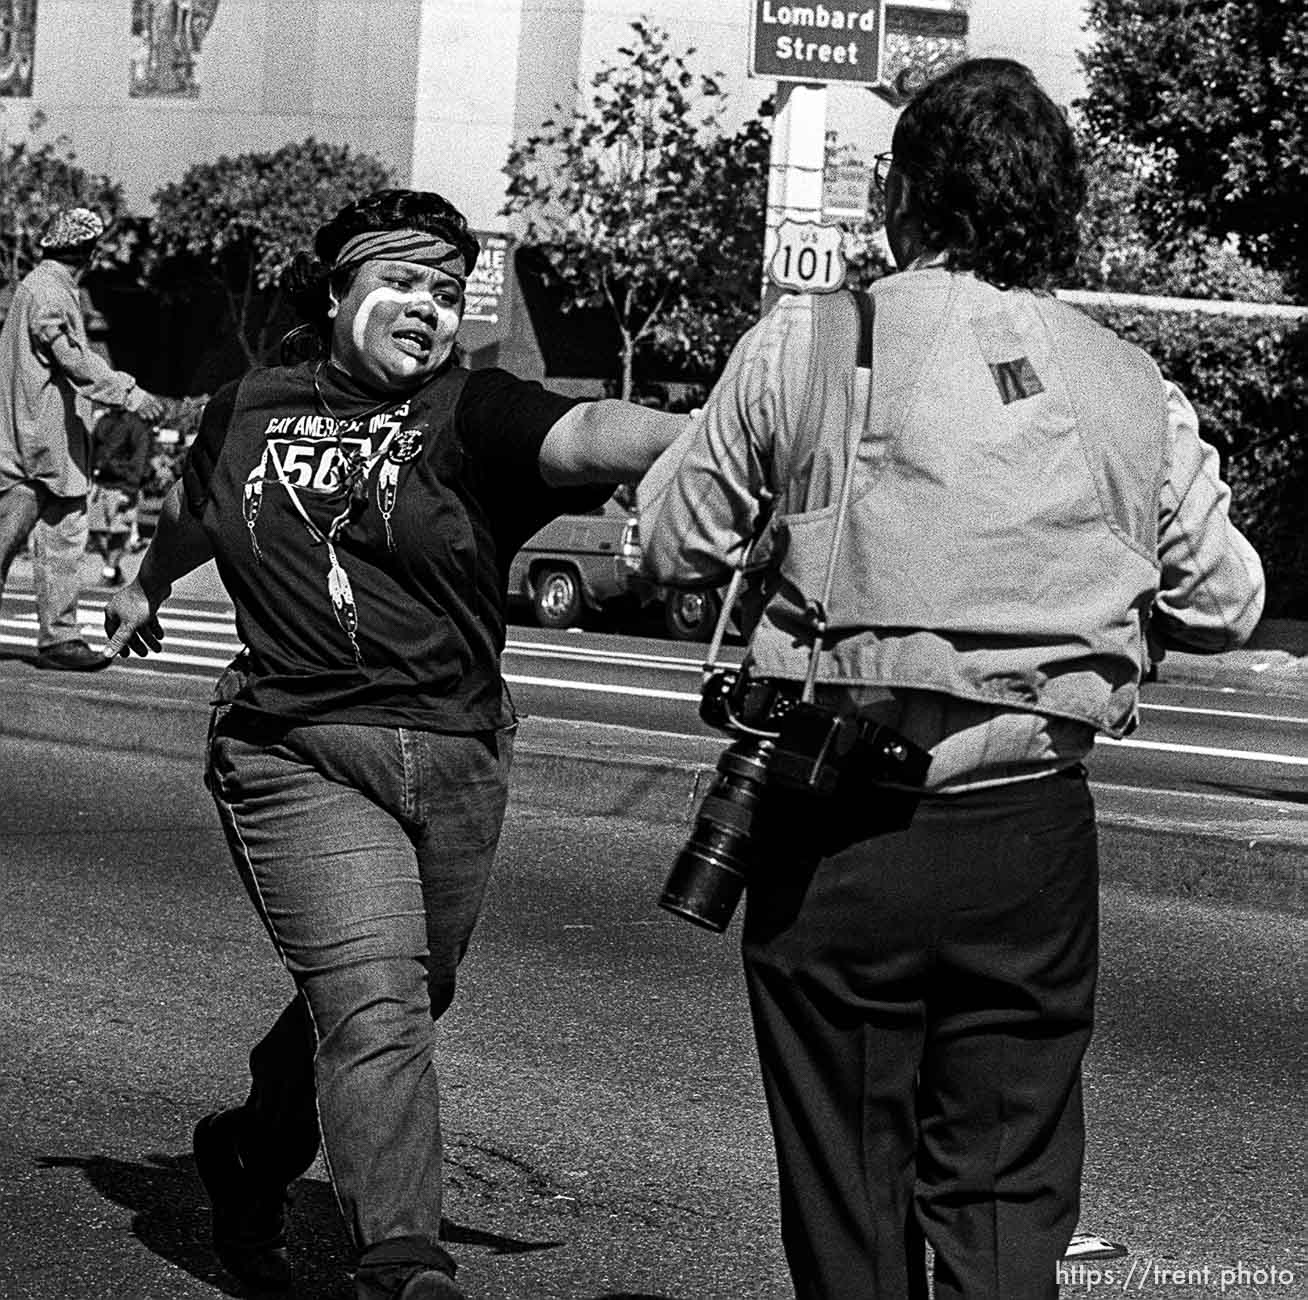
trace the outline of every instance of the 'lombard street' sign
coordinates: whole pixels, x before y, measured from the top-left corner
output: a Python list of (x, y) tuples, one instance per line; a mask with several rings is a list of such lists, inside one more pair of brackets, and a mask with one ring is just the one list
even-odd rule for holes
[(750, 75), (784, 82), (879, 84), (885, 40), (886, 0), (858, 5), (838, 3), (808, 5), (782, 4), (772, 0), (753, 0)]

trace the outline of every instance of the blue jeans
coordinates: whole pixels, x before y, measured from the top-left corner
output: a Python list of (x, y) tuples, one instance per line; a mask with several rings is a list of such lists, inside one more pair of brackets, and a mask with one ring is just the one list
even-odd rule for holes
[(325, 1160), (347, 1226), (365, 1261), (378, 1246), (385, 1260), (444, 1265), (449, 1259), (437, 1244), (441, 1215), (441, 1144), (433, 1024), (454, 998), (456, 972), (479, 914), (506, 807), (512, 733), (450, 734), (359, 725), (266, 726), (219, 708), (211, 736), (207, 779), (241, 878), (299, 992), (251, 1055), (252, 1092), (244, 1107), (243, 1152), (271, 1182), (290, 1182), (313, 1161), (320, 1130)]

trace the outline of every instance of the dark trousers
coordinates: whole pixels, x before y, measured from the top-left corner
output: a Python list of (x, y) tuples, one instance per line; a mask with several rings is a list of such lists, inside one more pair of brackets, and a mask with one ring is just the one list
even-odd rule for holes
[(804, 1300), (915, 1300), (926, 1295), (923, 1234), (934, 1249), (935, 1300), (1039, 1300), (1057, 1295), (1056, 1265), (1077, 1223), (1083, 1144), (1080, 1064), (1092, 1031), (1098, 941), (1097, 846), (1093, 807), (1082, 769), (1055, 776), (947, 798), (922, 799), (872, 791), (840, 808), (772, 799), (758, 831), (769, 856), (748, 887), (743, 953), (763, 1077), (778, 1155), (783, 1241), (796, 1292)]

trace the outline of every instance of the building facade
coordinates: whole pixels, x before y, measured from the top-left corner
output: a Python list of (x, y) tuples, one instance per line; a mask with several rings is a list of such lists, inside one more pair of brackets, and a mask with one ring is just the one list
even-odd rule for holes
[[(82, 166), (123, 182), (133, 211), (149, 213), (152, 193), (196, 162), (256, 149), (269, 150), (309, 136), (377, 154), (408, 184), (441, 190), (482, 230), (502, 229), (503, 166), (511, 140), (532, 130), (618, 53), (642, 15), (668, 30), (699, 72), (722, 73), (735, 115), (743, 121), (776, 86), (748, 76), (751, 0), (646, 0), (639, 4), (618, 0), (0, 0), (0, 125), (10, 138), (26, 130), (35, 109), (45, 117), (44, 133), (69, 139)], [(1082, 91), (1076, 52), (1084, 45), (1083, 0), (908, 0), (889, 9), (962, 13), (969, 54), (1004, 54), (1029, 63), (1059, 102), (1069, 103)], [(894, 111), (862, 87), (838, 86), (828, 93), (828, 124), (842, 142), (858, 143), (869, 155), (887, 146)]]

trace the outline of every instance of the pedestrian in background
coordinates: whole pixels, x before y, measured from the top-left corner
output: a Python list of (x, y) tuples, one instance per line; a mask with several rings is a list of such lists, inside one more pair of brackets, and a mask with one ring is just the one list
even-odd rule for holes
[(113, 587), (123, 583), (121, 563), (135, 528), (141, 487), (153, 444), (154, 428), (136, 413), (119, 409), (105, 412), (95, 424), (92, 443), (92, 484), (88, 499), (88, 529), (91, 547), (102, 559), (101, 581)]
[(384, 190), (345, 207), (315, 238), (323, 273), (309, 283), (323, 352), (296, 365), (259, 370), (214, 394), (135, 580), (112, 598), (106, 611), (107, 653), (158, 649), (157, 610), (175, 579), (212, 555), (233, 602), (249, 656), (220, 683), (207, 775), (237, 868), (299, 992), (252, 1053), (249, 1100), (200, 1120), (193, 1140), (198, 1172), (212, 1202), (214, 1243), (222, 1263), (247, 1285), (288, 1285), (284, 1230), (287, 1187), (310, 1166), (320, 1143), (358, 1257), (358, 1300), (458, 1300), (454, 1261), (440, 1242), (442, 1179), (434, 1023), (454, 998), (456, 972), (477, 918), (505, 812), (515, 716), (501, 673), (508, 564), (524, 540), (556, 514), (598, 507), (618, 483), (638, 477), (685, 426), (685, 419), (617, 401), (576, 402), (498, 369), (465, 370), (454, 347), (478, 246), (460, 213), (437, 194)]
[(0, 598), (13, 560), (32, 535), (38, 629), (36, 667), (91, 672), (111, 662), (85, 642), (78, 619), (81, 565), (88, 541), (87, 497), (90, 472), (90, 417), (93, 403), (134, 412), (147, 421), (156, 420), (163, 410), (161, 400), (139, 387), (131, 375), (115, 370), (89, 346), (79, 295), (79, 281), (106, 229), (100, 217), (88, 208), (63, 209), (50, 220), (39, 242), (44, 257), (18, 285), (0, 335)]
[(897, 1300), (926, 1295), (923, 1234), (933, 1247), (935, 1300), (1040, 1300), (1057, 1295), (1056, 1268), (1077, 1223), (1083, 1153), (1081, 1062), (1092, 1032), (1098, 952), (1097, 840), (1084, 763), (1098, 731), (1117, 738), (1134, 729), (1145, 640), (1202, 653), (1233, 649), (1253, 632), (1264, 600), (1260, 560), (1228, 519), (1229, 495), (1187, 400), (1144, 353), (1042, 290), (1073, 264), (1085, 181), (1068, 121), (1023, 65), (1001, 59), (966, 61), (922, 89), (902, 111), (884, 168), (888, 236), (898, 269), (861, 295), (790, 296), (744, 337), (690, 432), (662, 458), (638, 489), (647, 575), (660, 584), (719, 585), (760, 537), (758, 606), (746, 673), (854, 725), (889, 727), (931, 759), (921, 780), (896, 782), (893, 764), (855, 746), (830, 797), (789, 790), (771, 769), (761, 792), (746, 899), (742, 954), (778, 1160), (783, 1241), (797, 1295), (806, 1300)]

